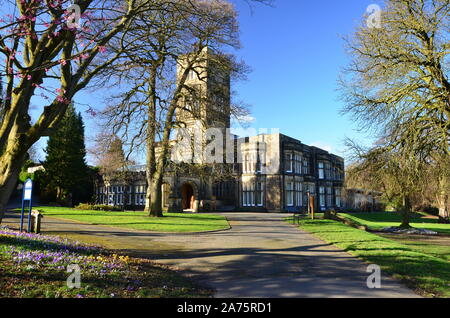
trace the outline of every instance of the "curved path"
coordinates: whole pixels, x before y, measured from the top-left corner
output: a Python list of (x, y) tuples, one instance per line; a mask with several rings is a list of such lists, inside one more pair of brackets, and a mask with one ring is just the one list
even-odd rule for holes
[[(382, 289), (368, 289), (365, 282), (370, 273), (366, 273), (367, 264), (307, 233), (300, 230), (284, 221), (285, 214), (243, 213), (223, 213), (228, 219), (232, 228), (222, 232), (198, 234), (162, 234), (86, 224), (58, 219), (45, 218), (42, 228), (44, 233), (61, 235), (91, 243), (95, 243), (140, 257), (146, 257), (183, 271), (198, 281), (216, 290), (216, 297), (396, 297), (419, 297), (410, 290), (388, 276), (382, 273)], [(8, 217), (2, 224), (17, 224), (17, 218)]]

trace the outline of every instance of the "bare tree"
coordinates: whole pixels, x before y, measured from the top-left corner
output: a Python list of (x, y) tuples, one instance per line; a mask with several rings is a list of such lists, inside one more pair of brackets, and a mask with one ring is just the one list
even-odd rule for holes
[[(436, 166), (436, 171), (444, 171), (443, 162), (447, 162), (450, 155), (450, 104), (449, 55), (450, 1), (446, 0), (388, 0), (381, 15), (380, 26), (370, 27), (363, 26), (358, 29), (353, 38), (348, 39), (348, 48), (353, 60), (343, 75), (341, 86), (346, 106), (343, 112), (351, 114), (359, 121), (364, 129), (370, 129), (382, 138), (385, 151), (391, 151), (394, 157), (406, 159), (410, 156)], [(444, 203), (449, 180), (445, 173), (440, 176), (441, 197), (438, 201)], [(448, 218), (448, 211), (444, 205), (440, 205), (442, 217)]]
[(28, 154), (29, 160), (30, 160), (34, 163), (36, 163), (36, 164), (40, 162), (40, 158), (39, 151), (36, 145), (37, 144), (33, 144), (28, 150)]
[(164, 172), (170, 160), (171, 136), (174, 128), (183, 126), (182, 118), (176, 115), (177, 111), (183, 110), (200, 119), (200, 115), (195, 108), (187, 108), (185, 101), (189, 99), (202, 103), (208, 98), (187, 83), (188, 76), (193, 74), (202, 81), (206, 81), (206, 66), (212, 57), (218, 66), (228, 73), (242, 69), (240, 63), (234, 63), (230, 56), (225, 57), (219, 50), (224, 47), (238, 47), (236, 15), (231, 5), (227, 1), (215, 0), (210, 2), (198, 1), (181, 2), (175, 1), (161, 1), (161, 6), (158, 10), (145, 12), (136, 19), (133, 28), (113, 44), (126, 52), (121, 62), (113, 64), (106, 76), (127, 84), (129, 89), (113, 98), (110, 105), (103, 114), (114, 133), (120, 133), (129, 143), (130, 150), (134, 150), (140, 145), (145, 145), (146, 159), (146, 174), (148, 186), (146, 201), (146, 209), (151, 216), (162, 217), (162, 194), (161, 189)]
[(418, 160), (415, 156), (406, 155), (400, 151), (393, 151), (383, 147), (375, 147), (369, 150), (363, 149), (352, 141), (347, 141), (347, 146), (353, 153), (357, 159), (347, 171), (347, 177), (346, 184), (358, 185), (363, 188), (382, 192), (386, 200), (402, 213), (402, 222), (400, 227), (405, 228), (410, 228), (409, 221), (412, 208), (412, 200), (415, 195), (420, 192), (424, 178), (423, 172), (426, 167), (422, 160)]
[(96, 165), (99, 166), (100, 170), (102, 174), (110, 174), (117, 171), (125, 168), (131, 162), (126, 159), (122, 141), (117, 135), (113, 135), (101, 133), (96, 136), (95, 141), (95, 145), (89, 149), (89, 153), (95, 158)]

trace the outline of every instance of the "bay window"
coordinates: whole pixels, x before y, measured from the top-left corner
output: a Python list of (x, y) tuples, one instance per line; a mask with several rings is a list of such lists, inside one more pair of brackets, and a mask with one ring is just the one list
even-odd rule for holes
[(303, 186), (301, 182), (296, 182), (296, 203), (297, 207), (302, 207), (303, 205)]
[(325, 187), (319, 187), (319, 201), (320, 207), (324, 207), (326, 206), (325, 197)]
[(286, 189), (286, 200), (287, 206), (291, 207), (294, 206), (294, 183), (292, 182), (287, 182)]
[(318, 163), (318, 169), (319, 179), (323, 179), (325, 178), (324, 169), (324, 162), (320, 161)]

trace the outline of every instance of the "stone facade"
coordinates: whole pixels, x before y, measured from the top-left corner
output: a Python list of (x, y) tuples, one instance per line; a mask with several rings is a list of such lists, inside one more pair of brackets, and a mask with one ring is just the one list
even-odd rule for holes
[[(227, 130), (230, 126), (230, 75), (218, 66), (222, 58), (218, 59), (205, 50), (205, 57), (195, 70), (190, 72), (187, 83), (195, 89), (196, 98), (187, 96), (176, 115), (178, 120), (184, 122), (184, 131), (188, 136), (188, 140), (195, 139), (200, 143), (198, 152), (194, 151), (197, 146), (189, 143), (184, 146), (180, 140), (173, 141), (172, 145), (178, 148), (172, 152), (171, 166), (166, 169), (163, 188), (163, 203), (165, 211), (209, 211), (222, 210), (279, 212), (284, 211), (302, 211), (307, 209), (308, 192), (315, 197), (316, 210), (324, 210), (342, 206), (342, 191), (344, 179), (344, 159), (319, 148), (305, 145), (298, 140), (279, 133), (264, 134), (242, 138), (230, 134)], [(143, 209), (145, 205), (146, 180), (145, 175), (145, 166), (134, 166), (114, 176), (100, 176), (96, 187), (97, 203), (121, 206), (127, 209)], [(215, 154), (219, 153), (228, 159), (220, 163), (210, 164), (203, 156), (208, 143), (208, 135), (206, 131), (211, 127), (222, 133), (223, 143), (214, 149)], [(191, 158), (189, 163), (176, 163), (186, 157)], [(203, 170), (195, 169), (196, 165), (201, 166)], [(221, 69), (221, 74), (217, 74), (217, 69)], [(220, 170), (228, 173), (216, 173)], [(197, 135), (201, 138), (190, 138)], [(183, 69), (181, 65), (178, 74)]]
[[(164, 178), (163, 193), (163, 204), (166, 211), (202, 211), (225, 210), (280, 212), (285, 211), (306, 211), (308, 204), (308, 192), (314, 196), (316, 211), (343, 207), (344, 162), (342, 158), (315, 147), (305, 145), (293, 138), (280, 134), (272, 134), (238, 139), (239, 151), (243, 161), (232, 164), (232, 173), (227, 180), (215, 180), (214, 176), (204, 173), (196, 175), (183, 171), (168, 170)], [(129, 171), (126, 179), (100, 177), (97, 189), (98, 203), (123, 206), (127, 209), (143, 209), (145, 205), (145, 166), (135, 166)], [(257, 151), (262, 144), (266, 150)], [(272, 152), (277, 153), (278, 157), (273, 157)]]
[[(302, 211), (307, 210), (308, 202), (308, 192), (315, 197), (315, 204), (316, 210), (323, 210), (342, 206), (342, 200), (341, 196), (344, 178), (344, 160), (319, 148), (305, 145), (297, 140), (282, 134), (271, 134), (247, 138), (241, 149), (244, 159), (240, 167), (239, 184), (238, 188), (239, 194), (237, 204), (239, 210), (276, 212), (289, 211)], [(259, 144), (261, 149), (259, 156), (246, 145)]]

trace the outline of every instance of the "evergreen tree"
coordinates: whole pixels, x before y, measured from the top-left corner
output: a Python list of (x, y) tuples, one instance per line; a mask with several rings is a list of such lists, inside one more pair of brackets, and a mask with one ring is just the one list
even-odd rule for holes
[(86, 198), (86, 194), (90, 192), (89, 170), (86, 164), (85, 157), (86, 153), (84, 135), (84, 124), (80, 113), (77, 114), (73, 105), (70, 105), (63, 119), (55, 132), (50, 137), (45, 151), (47, 155), (44, 163), (46, 186), (48, 193), (58, 202), (69, 205)]

